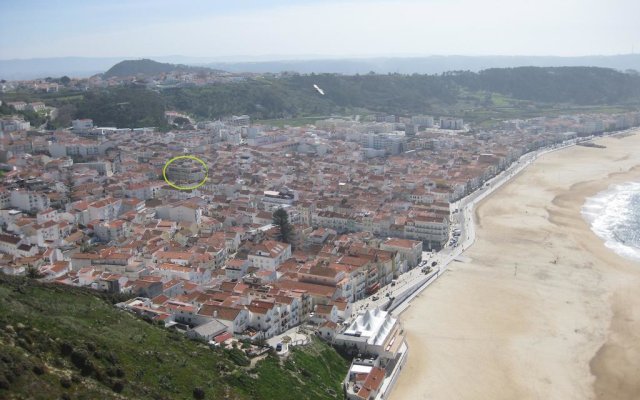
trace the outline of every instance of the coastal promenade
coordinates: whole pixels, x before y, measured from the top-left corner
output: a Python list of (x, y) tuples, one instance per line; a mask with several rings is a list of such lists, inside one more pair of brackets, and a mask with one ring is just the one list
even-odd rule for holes
[[(452, 210), (460, 209), (455, 218), (461, 232), (462, 243), (457, 246), (448, 246), (437, 253), (423, 252), (423, 265), (431, 266), (436, 263), (427, 274), (419, 266), (395, 279), (395, 284), (386, 286), (374, 296), (371, 296), (354, 303), (354, 309), (355, 315), (378, 307), (390, 311), (394, 316), (398, 316), (410, 306), (412, 300), (433, 283), (444, 273), (452, 262), (464, 259), (461, 253), (475, 241), (475, 232), (472, 212), (476, 204), (510, 180), (542, 154), (564, 148), (575, 144), (575, 141), (559, 145), (523, 155), (520, 159), (504, 171), (488, 181), (484, 186), (452, 205)], [(405, 343), (402, 357), (389, 376), (385, 380), (376, 400), (388, 398), (397, 382), (406, 363), (409, 352), (408, 346)], [(350, 318), (346, 323), (351, 323)]]
[[(415, 268), (400, 276), (395, 286), (387, 286), (377, 293), (379, 300), (373, 300), (372, 296), (365, 298), (354, 303), (354, 312), (361, 312), (378, 307), (389, 309), (395, 315), (399, 315), (410, 305), (410, 301), (418, 295), (446, 271), (449, 266), (458, 259), (462, 259), (464, 251), (472, 245), (476, 238), (473, 217), (473, 211), (476, 205), (522, 171), (540, 156), (544, 154), (560, 150), (575, 145), (577, 141), (573, 140), (566, 143), (524, 154), (519, 160), (497, 175), (486, 182), (484, 186), (461, 199), (451, 204), (451, 210), (461, 210), (454, 214), (453, 222), (461, 231), (462, 242), (455, 247), (447, 246), (437, 253), (423, 252), (423, 259), (429, 267), (435, 261), (436, 265), (429, 274), (424, 274), (420, 268)], [(394, 298), (396, 301), (390, 302), (390, 298)]]
[[(512, 399), (562, 398), (567, 399), (612, 398), (629, 399), (640, 390), (632, 376), (638, 367), (638, 348), (637, 311), (629, 311), (628, 302), (640, 309), (639, 301), (630, 297), (632, 289), (640, 289), (640, 268), (610, 252), (590, 230), (579, 211), (584, 199), (607, 187), (611, 183), (639, 179), (640, 151), (639, 135), (599, 139), (606, 149), (578, 146), (539, 158), (554, 149), (529, 154), (478, 191), (452, 206), (462, 211), (455, 216), (462, 232), (459, 246), (439, 254), (440, 275), (449, 270), (430, 290), (417, 295), (401, 318), (407, 332), (410, 351), (408, 363), (392, 393), (391, 399), (419, 398), (442, 399)], [(616, 350), (622, 345), (631, 350), (628, 356)], [(482, 201), (492, 193), (496, 193), (489, 202)], [(538, 158), (532, 168), (522, 171)]]

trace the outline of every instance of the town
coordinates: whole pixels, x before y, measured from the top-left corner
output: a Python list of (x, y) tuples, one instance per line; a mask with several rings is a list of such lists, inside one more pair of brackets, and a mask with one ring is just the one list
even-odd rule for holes
[[(123, 296), (122, 308), (218, 347), (242, 340), (255, 344), (254, 353), (267, 343), (283, 356), (310, 331), (354, 358), (343, 385), (348, 399), (370, 399), (389, 391), (408, 351), (400, 321), (386, 309), (394, 301), (397, 280), (412, 270), (426, 276), (438, 267), (433, 255), (444, 249), (458, 246), (460, 231), (453, 217), (458, 210), (451, 205), (480, 188), (526, 153), (570, 140), (640, 125), (640, 113), (568, 115), (504, 121), (493, 128), (478, 128), (458, 118), (417, 115), (409, 117), (381, 114), (321, 119), (311, 125), (278, 127), (252, 122), (249, 116), (232, 116), (214, 121), (198, 121), (176, 110), (164, 113), (169, 124), (180, 121), (181, 128), (162, 133), (153, 127), (129, 128), (94, 126), (92, 119), (74, 120), (71, 128), (56, 130), (31, 129), (30, 123), (18, 116), (0, 119), (0, 167), (3, 183), (0, 193), (0, 265), (5, 274), (33, 276), (48, 282), (84, 287)], [(15, 110), (56, 113), (43, 103), (7, 102)], [(169, 165), (171, 160), (181, 156), (191, 157)]]

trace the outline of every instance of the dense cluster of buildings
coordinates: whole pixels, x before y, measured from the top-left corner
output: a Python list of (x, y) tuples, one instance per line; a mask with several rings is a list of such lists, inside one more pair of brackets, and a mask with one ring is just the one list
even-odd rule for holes
[[(468, 130), (459, 120), (441, 119), (439, 127), (430, 116), (367, 118), (360, 122), (348, 119), (325, 119), (312, 126), (276, 128), (251, 124), (247, 116), (192, 124), (193, 130), (162, 133), (151, 130), (110, 129), (97, 132), (91, 120), (74, 120), (72, 130), (30, 132), (27, 126), (0, 125), (0, 165), (4, 171), (0, 191), (0, 268), (8, 274), (38, 274), (48, 281), (129, 295), (132, 299), (123, 306), (148, 318), (183, 328), (191, 336), (217, 341), (229, 338), (268, 339), (302, 323), (313, 324), (322, 338), (362, 353), (353, 363), (344, 384), (349, 398), (374, 398), (406, 357), (406, 346), (398, 320), (380, 309), (352, 317), (352, 304), (380, 290), (400, 274), (421, 264), (423, 251), (438, 250), (449, 240), (450, 202), (472, 192), (527, 151), (598, 130), (619, 129), (640, 124), (640, 112), (610, 116), (570, 116), (505, 122), (493, 131)], [(163, 179), (162, 170), (170, 159), (182, 155), (195, 155), (207, 165), (206, 173), (196, 164), (176, 163), (169, 172), (173, 180), (205, 182), (193, 190), (178, 190)], [(294, 229), (289, 243), (282, 242), (272, 214), (283, 208)]]
[[(96, 88), (119, 86), (133, 83), (154, 89), (201, 86), (224, 83), (238, 82), (258, 75), (251, 73), (238, 73), (202, 68), (177, 68), (173, 71), (151, 74), (139, 74), (133, 73), (129, 76), (105, 76), (105, 74), (98, 74), (85, 78), (70, 78), (66, 77), (59, 79), (48, 78), (44, 79), (35, 79), (4, 81), (0, 84), (0, 93), (22, 91), (34, 93), (54, 93), (67, 90), (80, 92)], [(28, 106), (19, 110), (29, 110)]]

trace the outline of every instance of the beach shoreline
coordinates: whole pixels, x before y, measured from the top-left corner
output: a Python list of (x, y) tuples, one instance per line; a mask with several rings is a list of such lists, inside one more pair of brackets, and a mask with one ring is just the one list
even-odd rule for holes
[(640, 263), (617, 256), (593, 231), (580, 212), (584, 201), (614, 184), (640, 180), (640, 134), (598, 139), (606, 148), (576, 146), (545, 155), (478, 205), (475, 209), (477, 240), (465, 255), (472, 260), (468, 263), (454, 263), (446, 274), (416, 298), (401, 316), (410, 346), (409, 358), (390, 399), (527, 399), (550, 398), (575, 399), (632, 399), (640, 390), (640, 311)]

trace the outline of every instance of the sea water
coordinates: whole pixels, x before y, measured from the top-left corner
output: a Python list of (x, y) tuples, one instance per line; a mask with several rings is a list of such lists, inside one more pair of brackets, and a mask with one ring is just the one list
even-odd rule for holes
[(613, 185), (607, 190), (587, 199), (582, 209), (582, 214), (590, 223), (593, 231), (604, 240), (606, 246), (622, 256), (632, 260), (640, 262), (640, 182), (631, 182), (617, 185)]

